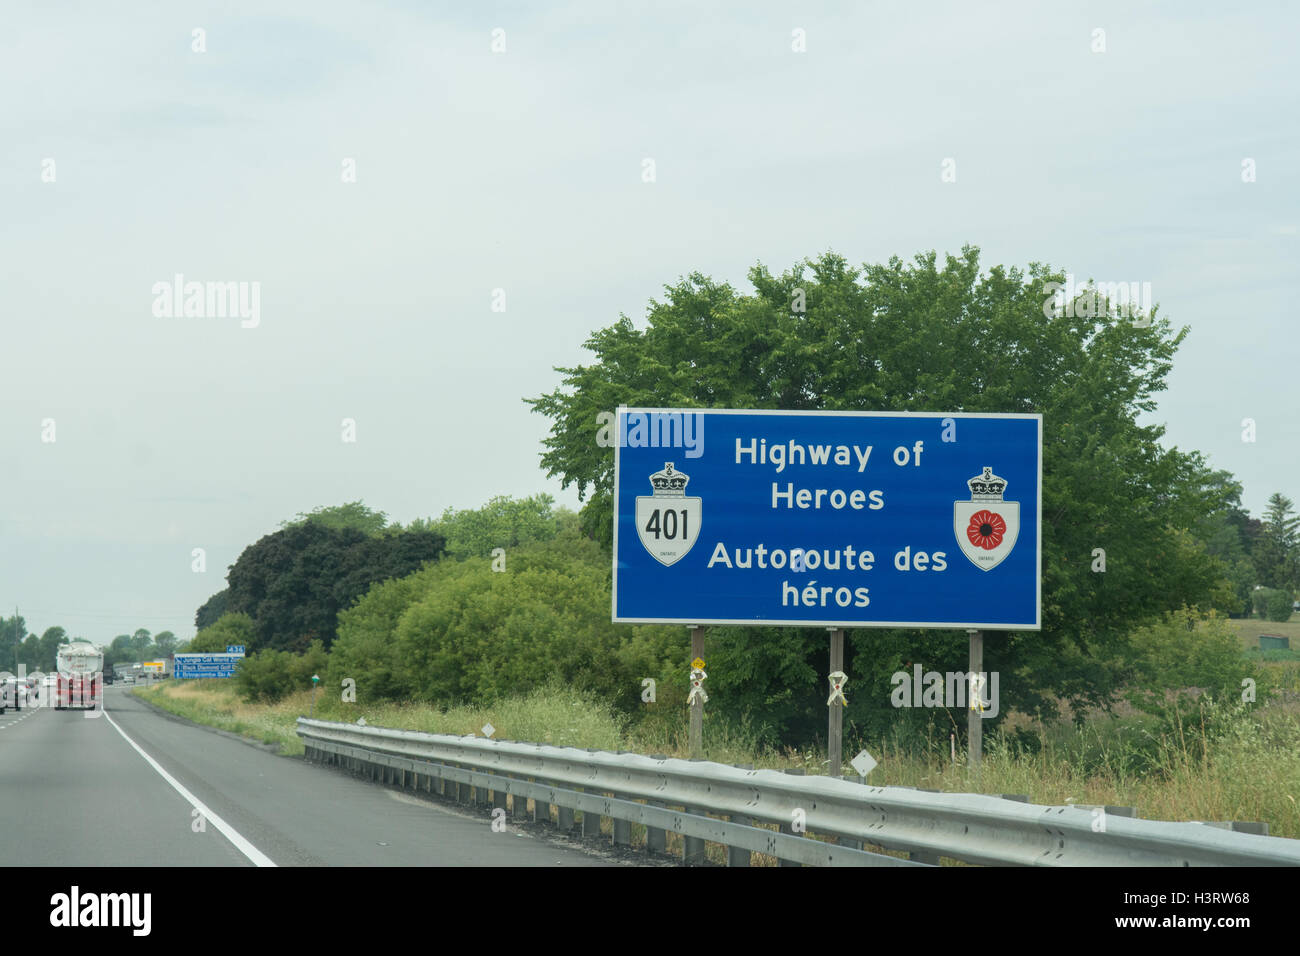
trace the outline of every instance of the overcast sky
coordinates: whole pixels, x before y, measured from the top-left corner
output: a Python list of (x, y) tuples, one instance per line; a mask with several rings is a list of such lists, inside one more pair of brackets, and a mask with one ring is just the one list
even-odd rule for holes
[[(261, 2), (237, 16), (220, 3), (6, 4), (0, 35), (0, 303), (0, 608), (38, 633), (55, 623), (98, 643), (139, 627), (193, 636), (193, 615), (244, 548), (298, 512), (357, 498), (401, 521), (547, 490), (573, 507), (577, 496), (544, 476), (537, 459), (549, 424), (521, 402), (559, 384), (552, 367), (586, 362), (583, 340), (624, 313), (643, 325), (648, 299), (696, 269), (747, 290), (746, 271), (759, 260), (776, 272), (831, 248), (856, 264), (979, 245), (984, 265), (1046, 262), (1083, 278), (1150, 283), (1162, 315), (1190, 328), (1156, 416), (1172, 445), (1201, 451), (1245, 484), (1245, 504), (1257, 516), (1275, 490), (1300, 501), (1300, 353), (1293, 297), (1300, 288), (1297, 9), (1290, 4), (1128, 3), (652, 3), (492, 4)], [(154, 285), (198, 281), (260, 283), (258, 317), (158, 318)], [(206, 574), (191, 571), (193, 548), (206, 549)], [(1242, 419), (1255, 419), (1256, 442), (1242, 441)], [(356, 420), (356, 442), (342, 441), (347, 418)], [(504, 289), (505, 312), (492, 311), (494, 289)]]

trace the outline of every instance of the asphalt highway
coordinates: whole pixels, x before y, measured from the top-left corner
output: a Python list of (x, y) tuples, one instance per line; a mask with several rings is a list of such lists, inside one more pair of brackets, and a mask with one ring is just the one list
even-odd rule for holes
[(0, 714), (0, 848), (4, 865), (73, 866), (593, 866), (616, 865), (617, 859), (511, 826), (504, 832), (493, 832), (488, 816), (280, 756), (238, 739), (159, 714), (116, 684), (107, 688), (105, 708), (101, 716), (39, 708)]

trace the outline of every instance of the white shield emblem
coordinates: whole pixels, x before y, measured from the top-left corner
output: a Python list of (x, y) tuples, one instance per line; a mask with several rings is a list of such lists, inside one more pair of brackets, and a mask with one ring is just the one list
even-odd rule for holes
[(649, 476), (655, 494), (636, 498), (635, 519), (640, 540), (650, 555), (666, 566), (674, 564), (689, 552), (698, 538), (702, 519), (701, 497), (688, 497), (683, 494), (690, 477), (674, 469), (674, 462), (665, 463), (664, 469)]
[(968, 480), (971, 496), (971, 500), (954, 502), (954, 533), (961, 550), (976, 567), (988, 571), (1000, 564), (1016, 545), (1020, 523), (1019, 502), (1003, 500), (1007, 481), (992, 473), (991, 467), (985, 466), (982, 474)]

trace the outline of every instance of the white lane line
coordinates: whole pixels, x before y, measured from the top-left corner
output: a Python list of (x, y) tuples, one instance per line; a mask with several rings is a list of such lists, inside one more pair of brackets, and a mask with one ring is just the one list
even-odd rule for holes
[(217, 814), (216, 814), (174, 778), (126, 734), (105, 711), (101, 714), (115, 730), (148, 762), (153, 769), (210, 822), (242, 853), (255, 865), (261, 867), (276, 867), (275, 863), (262, 853)]

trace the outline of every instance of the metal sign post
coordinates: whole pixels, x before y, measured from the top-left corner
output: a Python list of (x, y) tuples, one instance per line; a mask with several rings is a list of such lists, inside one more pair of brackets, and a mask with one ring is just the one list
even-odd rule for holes
[[(974, 692), (971, 699), (967, 701), (968, 709), (968, 766), (973, 770), (978, 771), (982, 757), (982, 716), (977, 695), (982, 694), (982, 689), (974, 682), (970, 682)], [(969, 661), (968, 672), (978, 675), (983, 672), (983, 660), (984, 638), (983, 631), (972, 629), (969, 633)]]
[(687, 700), (690, 706), (689, 743), (691, 757), (700, 757), (702, 750), (702, 727), (704, 704), (708, 698), (703, 689), (703, 680), (708, 676), (704, 673), (703, 646), (703, 628), (695, 626), (690, 628), (691, 639), (692, 669), (691, 690)]
[(316, 696), (317, 687), (320, 679), (318, 675), (313, 675), (311, 679), (312, 681), (312, 689), (311, 716), (314, 716), (314, 704)]
[(829, 628), (830, 640), (829, 654), (831, 694), (828, 700), (829, 725), (828, 734), (829, 776), (838, 777), (841, 772), (842, 748), (842, 730), (843, 712), (848, 703), (843, 693), (846, 676), (843, 671), (844, 631), (839, 628)]

